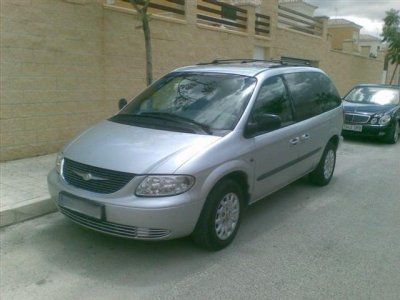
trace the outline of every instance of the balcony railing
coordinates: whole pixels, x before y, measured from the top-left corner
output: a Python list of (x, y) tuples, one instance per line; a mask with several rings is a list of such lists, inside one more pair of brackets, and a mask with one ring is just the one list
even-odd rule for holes
[(201, 24), (205, 24), (217, 27), (240, 31), (247, 31), (247, 10), (229, 4), (214, 0), (197, 0), (197, 21)]
[(255, 25), (255, 31), (256, 35), (263, 36), (269, 36), (270, 34), (270, 16), (265, 15), (257, 13), (256, 12)]
[[(149, 6), (148, 11), (150, 14), (159, 15), (177, 18), (184, 18), (185, 14), (185, 0), (151, 0)], [(122, 6), (129, 8), (133, 8), (129, 0), (122, 0)], [(144, 1), (142, 0), (137, 1), (139, 5), (143, 5)]]
[(318, 36), (322, 36), (323, 32), (323, 23), (316, 18), (309, 16), (283, 6), (279, 6), (278, 15), (278, 24), (282, 27), (292, 29), (301, 32), (309, 34)]

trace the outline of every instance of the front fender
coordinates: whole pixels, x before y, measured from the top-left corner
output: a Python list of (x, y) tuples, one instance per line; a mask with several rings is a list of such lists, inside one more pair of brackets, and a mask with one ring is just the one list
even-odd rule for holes
[(226, 176), (234, 172), (242, 172), (246, 175), (247, 179), (247, 183), (249, 188), (250, 195), (253, 189), (254, 181), (254, 169), (252, 165), (243, 160), (235, 160), (229, 161), (224, 163), (216, 168), (208, 175), (203, 184), (201, 190), (201, 195), (208, 195), (217, 182)]

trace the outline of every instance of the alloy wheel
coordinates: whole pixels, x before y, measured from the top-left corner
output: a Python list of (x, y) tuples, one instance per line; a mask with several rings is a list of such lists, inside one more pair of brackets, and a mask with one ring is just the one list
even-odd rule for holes
[(327, 153), (325, 158), (324, 165), (324, 175), (325, 179), (329, 179), (331, 177), (334, 170), (335, 160), (335, 154), (333, 150), (331, 148)]
[(221, 200), (218, 205), (215, 218), (215, 230), (216, 234), (219, 239), (224, 240), (228, 239), (234, 232), (239, 220), (240, 209), (239, 196), (232, 192), (225, 195)]

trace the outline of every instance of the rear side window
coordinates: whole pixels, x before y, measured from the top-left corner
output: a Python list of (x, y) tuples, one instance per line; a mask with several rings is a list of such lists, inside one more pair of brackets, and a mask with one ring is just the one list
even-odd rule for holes
[(293, 119), (291, 105), (283, 80), (279, 77), (273, 77), (266, 80), (261, 87), (259, 92), (253, 109), (252, 116), (255, 117), (258, 115), (267, 114), (271, 114), (278, 115), (281, 119), (282, 127), (289, 125), (293, 123)]
[(341, 99), (335, 87), (329, 78), (325, 74), (317, 72), (299, 72), (297, 73), (285, 74), (284, 76), (286, 80), (293, 99), (297, 121), (301, 121), (312, 117), (337, 107), (341, 105)]

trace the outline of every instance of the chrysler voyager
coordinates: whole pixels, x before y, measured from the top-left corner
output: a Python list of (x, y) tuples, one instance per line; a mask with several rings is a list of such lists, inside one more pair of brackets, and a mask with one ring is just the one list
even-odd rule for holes
[(324, 72), (312, 67), (291, 65), (276, 61), (236, 60), (221, 60), (175, 70), (154, 83), (127, 104), (122, 102), (117, 114), (78, 135), (58, 154), (55, 168), (48, 176), (49, 192), (61, 212), (76, 223), (101, 232), (134, 239), (153, 240), (171, 239), (191, 235), (196, 243), (208, 249), (219, 250), (230, 244), (237, 232), (246, 206), (250, 205), (305, 175), (314, 183), (321, 186), (330, 183), (334, 170), (338, 145), (343, 123), (343, 111), (340, 97), (334, 85)]

